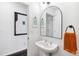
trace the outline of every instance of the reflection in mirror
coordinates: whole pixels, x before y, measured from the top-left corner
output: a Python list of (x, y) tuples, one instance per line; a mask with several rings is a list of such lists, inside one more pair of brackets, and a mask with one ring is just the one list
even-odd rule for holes
[(53, 35), (53, 16), (47, 13), (46, 14), (46, 36), (48, 36), (52, 37)]
[(40, 27), (40, 31), (42, 36), (51, 37), (55, 38), (62, 39), (62, 16), (63, 16), (61, 11), (58, 7), (54, 6), (49, 6), (51, 7), (46, 8), (42, 14), (41, 16), (41, 20), (40, 24), (41, 26)]

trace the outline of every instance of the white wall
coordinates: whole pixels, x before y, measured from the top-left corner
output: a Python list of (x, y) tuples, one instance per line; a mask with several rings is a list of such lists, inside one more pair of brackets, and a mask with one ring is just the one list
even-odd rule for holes
[(7, 3), (9, 2), (5, 3), (7, 2), (2, 3), (1, 1), (0, 6), (0, 55), (6, 55), (19, 51), (27, 48), (27, 35), (18, 36), (14, 36), (14, 14), (15, 10), (16, 12), (20, 12), (26, 14), (28, 13), (28, 6), (17, 2), (18, 3)]
[[(60, 8), (63, 14), (63, 34), (64, 32), (66, 27), (71, 24), (75, 27), (77, 39), (77, 49), (78, 47), (77, 54), (75, 55), (79, 55), (79, 39), (78, 41), (79, 37), (79, 3), (75, 2), (71, 2), (67, 3), (66, 1), (66, 3), (65, 2), (61, 3), (51, 3), (50, 7), (51, 5), (56, 6)], [(47, 39), (49, 41), (53, 41), (51, 42), (55, 43), (59, 45), (59, 50), (57, 51), (58, 52), (52, 55), (59, 55), (63, 56), (66, 55), (64, 56), (69, 55), (74, 55), (70, 53), (65, 51), (64, 51), (63, 47), (64, 49), (63, 45), (64, 47), (64, 39), (58, 39), (46, 37), (42, 37), (42, 39)], [(43, 11), (43, 10), (42, 9), (42, 11)]]
[[(34, 56), (38, 55), (38, 49), (35, 44), (36, 41), (40, 40), (40, 7), (39, 2), (30, 2), (28, 3), (29, 7), (29, 37), (28, 50), (28, 55), (30, 56)], [(33, 20), (36, 15), (37, 22), (37, 26), (34, 27), (33, 24)], [(26, 2), (26, 4), (27, 4), (27, 3)]]

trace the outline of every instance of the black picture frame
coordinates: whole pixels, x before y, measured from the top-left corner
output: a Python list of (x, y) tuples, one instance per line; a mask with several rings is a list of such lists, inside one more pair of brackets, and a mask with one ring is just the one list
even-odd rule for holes
[[(22, 13), (18, 12), (14, 12), (14, 35), (16, 36), (23, 35), (27, 35), (27, 32), (23, 33), (17, 33), (16, 28), (17, 30), (16, 23), (18, 19), (18, 15), (25, 16), (27, 17), (27, 14)], [(25, 24), (26, 26), (27, 22), (26, 25), (25, 22), (22, 23)], [(26, 21), (27, 21), (27, 20), (26, 19)]]

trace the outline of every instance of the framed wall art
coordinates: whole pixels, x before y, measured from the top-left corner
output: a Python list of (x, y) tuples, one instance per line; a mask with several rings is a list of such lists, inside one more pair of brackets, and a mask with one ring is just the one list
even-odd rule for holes
[(14, 21), (14, 34), (15, 36), (20, 35), (27, 35), (27, 14), (20, 13), (18, 12), (14, 12), (14, 18), (15, 16)]

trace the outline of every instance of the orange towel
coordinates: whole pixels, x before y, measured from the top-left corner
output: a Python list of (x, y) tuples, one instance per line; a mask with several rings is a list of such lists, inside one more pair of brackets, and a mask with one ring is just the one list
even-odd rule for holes
[(76, 34), (74, 33), (65, 32), (64, 35), (64, 50), (65, 50), (74, 54), (76, 54), (77, 49), (76, 38)]

